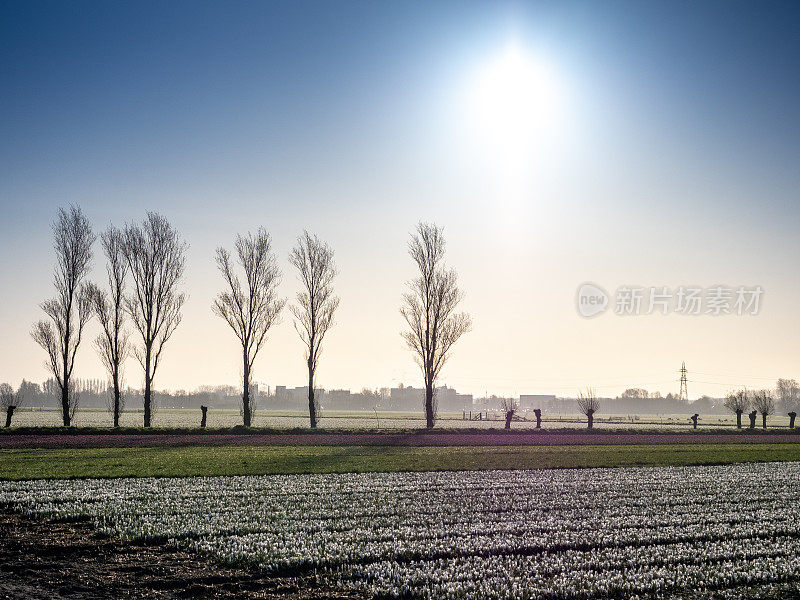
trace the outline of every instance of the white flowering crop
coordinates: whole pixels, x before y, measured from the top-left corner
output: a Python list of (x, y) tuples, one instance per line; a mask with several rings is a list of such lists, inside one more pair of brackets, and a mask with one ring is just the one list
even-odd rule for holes
[(381, 597), (500, 599), (667, 597), (693, 589), (693, 597), (736, 595), (768, 586), (800, 582), (800, 463), (774, 463), (705, 467), (371, 474), (0, 482), (0, 502), (28, 514), (57, 519), (89, 518), (101, 532), (122, 538), (160, 540), (228, 562), (252, 565), (275, 574), (314, 573), (324, 581)]

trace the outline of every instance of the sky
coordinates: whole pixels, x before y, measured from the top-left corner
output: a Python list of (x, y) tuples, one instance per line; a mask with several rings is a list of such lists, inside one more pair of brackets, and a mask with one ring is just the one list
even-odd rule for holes
[[(317, 382), (327, 389), (421, 385), (421, 375), (402, 339), (401, 295), (414, 270), (406, 249), (409, 235), (419, 220), (444, 227), (448, 265), (456, 269), (474, 327), (455, 347), (440, 381), (467, 393), (574, 395), (588, 384), (607, 397), (631, 387), (677, 393), (680, 363), (688, 366), (690, 398), (773, 385), (776, 377), (800, 377), (800, 285), (796, 276), (800, 251), (800, 39), (796, 4), (764, 2), (284, 2), (2, 2), (0, 13), (0, 381), (45, 380), (44, 353), (30, 338), (31, 325), (43, 316), (38, 304), (53, 294), (51, 224), (59, 206), (80, 205), (97, 230), (143, 219), (146, 209), (163, 213), (190, 244), (183, 288), (188, 295), (182, 322), (166, 349), (154, 385), (168, 391), (239, 382), (237, 338), (211, 310), (212, 299), (224, 286), (213, 260), (215, 248), (263, 225), (270, 232), (283, 275), (280, 291), (290, 302), (300, 287), (287, 254), (304, 228), (326, 240), (336, 251), (340, 307), (320, 360)], [(620, 288), (642, 287), (645, 309), (650, 287), (713, 289), (762, 288), (757, 315), (616, 314)], [(287, 309), (255, 363), (255, 380), (266, 385), (304, 385), (304, 351)], [(609, 293), (608, 310), (591, 319), (578, 314), (575, 294), (588, 281)], [(91, 342), (78, 350), (77, 377), (104, 377)], [(134, 388), (143, 382), (140, 366), (130, 359), (125, 376)], [(97, 245), (92, 279), (104, 282), (103, 256)]]

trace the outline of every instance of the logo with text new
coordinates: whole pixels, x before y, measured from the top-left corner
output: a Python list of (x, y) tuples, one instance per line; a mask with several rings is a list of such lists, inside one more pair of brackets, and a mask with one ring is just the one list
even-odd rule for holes
[(584, 283), (579, 287), (576, 300), (578, 313), (585, 318), (590, 318), (598, 315), (604, 312), (608, 307), (609, 301), (609, 297), (605, 290), (595, 284), (589, 283)]

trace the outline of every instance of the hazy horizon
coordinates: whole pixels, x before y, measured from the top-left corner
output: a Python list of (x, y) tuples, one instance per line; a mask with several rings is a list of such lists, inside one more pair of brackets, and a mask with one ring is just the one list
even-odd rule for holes
[[(4, 293), (0, 315), (0, 382), (44, 381), (44, 354), (29, 334), (43, 314), (38, 304), (53, 295), (51, 225), (59, 206), (80, 205), (98, 233), (109, 225), (142, 220), (147, 209), (163, 213), (189, 243), (183, 321), (168, 344), (154, 384), (158, 390), (192, 389), (209, 384), (240, 384), (240, 348), (230, 328), (210, 311), (212, 299), (224, 286), (213, 259), (216, 246), (232, 248), (235, 236), (264, 226), (271, 235), (283, 277), (280, 293), (291, 301), (299, 286), (287, 254), (304, 228), (332, 245), (339, 270), (335, 288), (342, 301), (318, 368), (319, 387), (353, 389), (423, 384), (418, 368), (402, 339), (401, 295), (414, 270), (405, 245), (418, 220), (444, 226), (448, 264), (457, 270), (474, 327), (456, 346), (439, 382), (474, 395), (554, 394), (568, 397), (590, 384), (605, 398), (632, 387), (677, 394), (680, 363), (689, 369), (689, 397), (720, 396), (736, 387), (771, 388), (779, 377), (800, 379), (797, 259), (800, 254), (800, 78), (800, 42), (788, 13), (746, 3), (664, 5), (571, 3), (424, 4), (320, 3), (265, 4), (143, 3), (132, 6), (42, 3), (0, 6), (0, 240), (0, 276)], [(576, 291), (589, 281), (613, 294), (619, 287), (762, 287), (761, 307), (755, 316), (615, 315), (614, 310), (587, 320), (576, 311)], [(303, 348), (286, 310), (256, 362), (254, 381), (295, 387), (305, 383)], [(104, 371), (92, 345), (99, 326), (93, 321), (79, 351), (75, 377), (104, 378)], [(527, 88), (499, 68), (521, 62), (533, 79)], [(105, 284), (102, 248), (96, 243), (92, 281)], [(141, 368), (130, 358), (126, 382), (141, 386)], [(497, 90), (534, 102), (494, 97)]]

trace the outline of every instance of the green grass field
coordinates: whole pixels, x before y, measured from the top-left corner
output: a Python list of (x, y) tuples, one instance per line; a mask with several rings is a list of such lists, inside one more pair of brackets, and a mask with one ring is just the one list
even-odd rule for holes
[(443, 470), (518, 469), (728, 464), (743, 462), (800, 461), (800, 444), (681, 444), (677, 445), (645, 445), (504, 446), (393, 447), (353, 446), (220, 446), (56, 449), (16, 449), (0, 451), (0, 479), (103, 477), (189, 476), (408, 471)]

